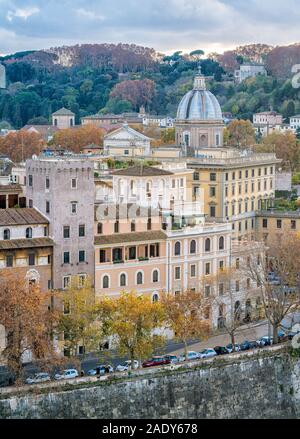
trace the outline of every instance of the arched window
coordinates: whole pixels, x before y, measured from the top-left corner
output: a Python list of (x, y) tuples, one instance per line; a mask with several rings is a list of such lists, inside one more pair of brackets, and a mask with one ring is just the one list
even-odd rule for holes
[(180, 242), (176, 242), (175, 245), (175, 256), (180, 256), (181, 252), (181, 246)]
[(155, 303), (157, 303), (159, 301), (159, 297), (158, 294), (154, 294), (152, 298), (152, 302)]
[(125, 275), (124, 273), (120, 275), (120, 285), (121, 287), (125, 287), (127, 283), (126, 278), (126, 273)]
[(97, 232), (98, 234), (102, 234), (103, 232), (103, 227), (102, 223), (98, 223), (97, 228)]
[(108, 287), (109, 289), (109, 278), (106, 274), (103, 278), (102, 284), (103, 288), (107, 289)]
[(196, 241), (194, 240), (192, 240), (190, 244), (190, 254), (195, 254), (196, 252)]
[(159, 274), (158, 270), (154, 270), (153, 273), (152, 277), (153, 283), (155, 283), (159, 282)]
[(3, 233), (3, 239), (5, 240), (9, 240), (10, 238), (10, 231), (9, 229), (5, 229)]
[(54, 120), (54, 125), (57, 126), (58, 125), (58, 121), (56, 117)]
[(225, 242), (224, 237), (220, 237), (219, 240), (219, 250), (224, 250), (225, 246)]
[(31, 239), (32, 237), (32, 228), (30, 227), (26, 229), (26, 239)]
[(211, 242), (210, 238), (207, 238), (205, 241), (205, 250), (206, 252), (210, 252), (211, 250)]
[(138, 272), (136, 277), (137, 285), (142, 285), (143, 283), (143, 274), (142, 272)]

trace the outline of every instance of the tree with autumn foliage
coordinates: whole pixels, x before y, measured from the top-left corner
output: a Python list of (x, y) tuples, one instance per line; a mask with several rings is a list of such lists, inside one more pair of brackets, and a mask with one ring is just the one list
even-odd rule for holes
[(188, 341), (191, 339), (204, 339), (208, 337), (210, 330), (210, 324), (206, 317), (207, 302), (202, 293), (188, 290), (175, 296), (169, 293), (163, 296), (162, 300), (162, 304), (165, 314), (165, 324), (174, 334), (176, 339), (184, 344), (184, 351), (187, 359)]
[(38, 156), (43, 149), (45, 145), (44, 141), (40, 134), (32, 132), (32, 133), (22, 130), (13, 132), (3, 137), (0, 137), (0, 154), (8, 157), (14, 162), (20, 162), (30, 158), (35, 154)]
[(6, 338), (6, 346), (1, 355), (7, 360), (8, 368), (15, 374), (17, 382), (21, 380), (22, 376), (22, 363), (25, 354), (31, 354), (34, 359), (49, 365), (57, 362), (57, 356), (54, 351), (52, 338), (53, 324), (55, 321), (55, 317), (51, 309), (48, 308), (49, 300), (48, 296), (41, 293), (39, 286), (36, 284), (30, 285), (26, 279), (9, 273), (1, 274), (0, 281), (0, 324), (5, 328)]
[(114, 336), (120, 355), (128, 355), (133, 365), (135, 360), (138, 360), (140, 365), (143, 358), (147, 358), (154, 352), (155, 348), (161, 346), (164, 340), (164, 337), (155, 333), (157, 329), (163, 326), (164, 320), (164, 313), (162, 305), (158, 302), (152, 303), (149, 297), (132, 292), (128, 293), (124, 292), (116, 299), (106, 299), (104, 303), (111, 308), (112, 322), (110, 330)]
[[(300, 261), (300, 239), (299, 235), (286, 233), (283, 239), (278, 238), (273, 240), (269, 245), (267, 257), (262, 259), (258, 265), (255, 256), (249, 257), (247, 263), (243, 268), (244, 274), (255, 282), (260, 290), (263, 305), (265, 314), (273, 329), (273, 341), (275, 345), (278, 341), (278, 330), (283, 319), (288, 315), (300, 309), (300, 275), (299, 271)], [(269, 280), (269, 272), (274, 272), (280, 280), (280, 285), (275, 285)]]
[(98, 351), (100, 344), (108, 331), (108, 323), (110, 316), (109, 312), (110, 308), (106, 305), (106, 301), (101, 304), (96, 302), (94, 289), (88, 280), (81, 284), (78, 283), (78, 277), (74, 276), (71, 280), (70, 286), (62, 292), (57, 294), (59, 301), (63, 306), (63, 311), (60, 316), (57, 327), (58, 334), (64, 334), (64, 349), (73, 357), (77, 355), (79, 346), (84, 346), (84, 352)]
[(135, 110), (139, 110), (140, 107), (149, 105), (152, 101), (155, 95), (155, 82), (149, 79), (144, 79), (142, 80), (127, 80), (117, 84), (111, 92), (110, 97), (112, 98), (116, 98), (119, 100), (131, 102)]
[(255, 131), (250, 121), (242, 120), (233, 120), (227, 127), (224, 136), (224, 142), (227, 146), (236, 147), (240, 149), (248, 148), (255, 144)]
[(86, 146), (92, 144), (102, 146), (105, 133), (103, 129), (96, 127), (92, 125), (85, 125), (77, 128), (63, 129), (56, 132), (53, 139), (52, 144), (72, 151), (75, 153), (80, 153), (81, 149)]
[(258, 152), (275, 152), (277, 158), (282, 159), (282, 164), (284, 168), (291, 169), (293, 173), (294, 171), (299, 170), (300, 164), (300, 143), (298, 140), (296, 135), (290, 131), (283, 133), (274, 132), (267, 136), (262, 138), (260, 144), (255, 146), (255, 150)]

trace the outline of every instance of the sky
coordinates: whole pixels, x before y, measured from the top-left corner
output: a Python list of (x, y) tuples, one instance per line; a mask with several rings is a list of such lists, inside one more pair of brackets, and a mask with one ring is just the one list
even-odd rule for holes
[(8, 54), (23, 50), (44, 49), (52, 47), (85, 43), (133, 43), (154, 48), (160, 52), (169, 53), (179, 50), (186, 52), (200, 48), (206, 52), (222, 52), (240, 45), (255, 43), (264, 43), (272, 45), (285, 45), (300, 41), (300, 0), (131, 0), (0, 0), (0, 54)]

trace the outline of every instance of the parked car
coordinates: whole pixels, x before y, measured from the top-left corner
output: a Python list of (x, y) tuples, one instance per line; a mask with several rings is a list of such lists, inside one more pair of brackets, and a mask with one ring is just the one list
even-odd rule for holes
[(172, 364), (177, 364), (179, 361), (179, 357), (178, 357), (175, 355), (165, 355), (164, 358), (171, 361), (169, 362)]
[(228, 344), (226, 347), (226, 348), (228, 352), (228, 353), (239, 352), (241, 349), (239, 344), (235, 344), (235, 349), (233, 349), (233, 345), (232, 344)]
[[(128, 360), (123, 363), (117, 366), (116, 369), (117, 372), (122, 372), (127, 371), (131, 369), (131, 360)], [(138, 369), (139, 365), (138, 361), (136, 360), (134, 360), (133, 367), (133, 369)]]
[(215, 350), (213, 349), (206, 349), (202, 351), (199, 354), (199, 358), (204, 359), (211, 358), (217, 356), (217, 354)]
[(75, 369), (65, 369), (62, 374), (56, 374), (54, 378), (56, 379), (54, 380), (64, 380), (77, 378), (79, 375), (78, 371)]
[(27, 384), (35, 384), (47, 382), (51, 381), (50, 375), (47, 373), (36, 373), (35, 375), (26, 379), (25, 382)]
[(257, 342), (260, 347), (271, 346), (273, 343), (273, 338), (268, 336), (263, 336), (265, 337), (261, 337), (258, 341), (257, 339)]
[(93, 369), (90, 370), (86, 373), (90, 376), (103, 375), (113, 373), (114, 371), (113, 367), (111, 365), (107, 364), (108, 365), (101, 365), (97, 366)]
[(218, 346), (214, 348), (214, 350), (217, 354), (218, 356), (221, 355), (225, 355), (229, 353), (226, 348), (221, 346)]
[(187, 358), (185, 354), (182, 355), (183, 361), (189, 361), (196, 360), (200, 358), (199, 353), (194, 351), (191, 351), (187, 352)]
[(285, 332), (280, 329), (277, 334), (278, 334), (278, 339), (280, 342), (284, 342), (288, 340), (288, 336)]
[(142, 365), (143, 368), (146, 368), (159, 366), (166, 365), (171, 363), (170, 360), (163, 357), (157, 357), (159, 356), (155, 357), (154, 357), (150, 360), (144, 361)]
[(246, 351), (251, 349), (252, 348), (251, 343), (247, 340), (244, 341), (244, 342), (240, 344), (240, 350), (242, 351)]

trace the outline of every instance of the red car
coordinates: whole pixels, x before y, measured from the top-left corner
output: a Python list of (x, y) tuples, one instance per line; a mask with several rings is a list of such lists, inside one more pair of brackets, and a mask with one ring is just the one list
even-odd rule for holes
[(152, 359), (147, 361), (143, 362), (142, 367), (145, 368), (153, 367), (158, 366), (166, 365), (171, 363), (171, 361), (170, 360), (163, 357), (153, 357)]

